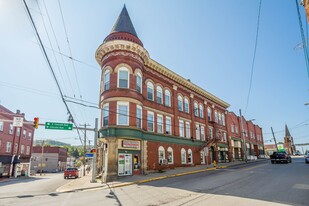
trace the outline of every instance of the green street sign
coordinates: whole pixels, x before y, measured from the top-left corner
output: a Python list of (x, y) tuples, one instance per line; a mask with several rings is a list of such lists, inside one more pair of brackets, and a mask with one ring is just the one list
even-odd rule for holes
[(64, 123), (50, 122), (46, 122), (45, 125), (45, 129), (63, 130), (72, 130), (73, 128), (73, 124), (69, 123)]

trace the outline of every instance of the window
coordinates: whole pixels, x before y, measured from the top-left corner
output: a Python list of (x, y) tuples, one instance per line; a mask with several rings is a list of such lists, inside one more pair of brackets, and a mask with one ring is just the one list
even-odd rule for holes
[(199, 124), (196, 124), (196, 139), (199, 140), (200, 140), (200, 128)]
[(18, 136), (20, 136), (20, 132), (21, 128), (19, 127), (18, 126), (16, 132), (16, 136), (20, 137)]
[(181, 162), (182, 164), (186, 164), (186, 152), (184, 148), (182, 148), (181, 151)]
[(166, 126), (165, 124), (166, 128), (166, 134), (172, 134), (172, 128), (171, 121), (171, 117), (166, 116)]
[(104, 91), (111, 89), (110, 88), (110, 70), (106, 70), (104, 74)]
[(204, 141), (205, 141), (205, 130), (204, 126), (201, 126), (201, 140)]
[(184, 100), (184, 108), (186, 113), (189, 113), (189, 101), (186, 97)]
[(238, 127), (235, 127), (236, 134), (238, 134)]
[(159, 86), (157, 86), (156, 90), (157, 88), (157, 93), (156, 100), (157, 98), (157, 103), (162, 104), (163, 104), (163, 99), (162, 88)]
[(129, 124), (129, 116), (128, 118), (129, 112), (129, 103), (127, 102), (117, 102), (117, 125), (121, 125), (128, 126)]
[(219, 112), (215, 111), (215, 122), (218, 123), (218, 113)]
[(204, 118), (204, 110), (202, 105), (200, 103), (199, 107), (199, 111), (201, 119), (202, 118)]
[(0, 122), (0, 131), (3, 131), (4, 123), (2, 122)]
[(32, 136), (32, 132), (29, 132), (28, 135), (28, 140), (31, 140)]
[(222, 124), (221, 117), (221, 113), (218, 113), (218, 120), (219, 124), (223, 125)]
[(14, 153), (17, 153), (18, 147), (18, 143), (15, 143), (14, 148)]
[(222, 125), (225, 126), (225, 116), (226, 115), (222, 114)]
[(202, 150), (200, 153), (201, 159), (201, 164), (205, 164), (205, 157), (204, 159), (205, 154)]
[(9, 153), (11, 152), (11, 142), (7, 142), (6, 147), (6, 152)]
[(183, 120), (179, 120), (179, 135), (180, 137), (184, 137), (184, 121)]
[(193, 158), (192, 151), (190, 148), (188, 151), (188, 163), (191, 164), (193, 163)]
[(158, 149), (158, 151), (159, 163), (162, 164), (165, 159), (165, 150), (161, 145)]
[(140, 93), (142, 93), (142, 75), (138, 72), (136, 76), (136, 90)]
[(178, 95), (178, 99), (177, 97), (178, 101), (178, 109), (179, 111), (183, 111), (183, 100), (182, 96)]
[(171, 105), (171, 98), (170, 91), (169, 90), (165, 90), (165, 106), (166, 106), (170, 107)]
[(234, 128), (236, 127), (232, 124), (231, 127), (231, 132), (234, 133), (235, 132)]
[(118, 71), (118, 88), (129, 88), (129, 73), (128, 69), (123, 67), (124, 68), (120, 68)]
[(19, 153), (24, 154), (24, 152), (25, 146), (23, 145), (21, 145), (21, 152)]
[(26, 138), (26, 131), (27, 130), (23, 129), (23, 138)]
[(194, 115), (198, 117), (199, 116), (198, 105), (195, 101), (194, 103)]
[(209, 136), (211, 140), (213, 137), (213, 128), (211, 127), (209, 127)]
[(9, 127), (9, 134), (13, 134), (13, 124), (11, 123)]
[(142, 107), (138, 105), (137, 104), (136, 111), (136, 124), (137, 128), (142, 128)]
[(163, 131), (163, 116), (161, 115), (157, 115), (157, 133), (161, 133), (162, 135)]
[(227, 140), (226, 133), (224, 131), (223, 136), (223, 141), (226, 142)]
[(154, 130), (154, 114), (153, 112), (149, 112), (148, 110), (147, 115), (147, 130), (151, 132), (155, 131)]
[(154, 87), (152, 83), (150, 82), (148, 82), (147, 85), (147, 98), (148, 100), (152, 100), (153, 102), (154, 94)]
[(188, 122), (184, 123), (186, 124), (186, 137), (189, 138), (191, 137), (190, 128), (190, 123)]
[(212, 112), (210, 108), (208, 107), (207, 109), (208, 121), (212, 121)]
[(168, 159), (167, 157), (168, 164), (173, 164), (173, 150), (170, 146), (167, 151), (168, 151), (168, 157), (167, 155)]
[(26, 149), (26, 155), (30, 155), (30, 146), (27, 146)]
[(108, 126), (109, 114), (109, 104), (107, 103), (108, 104), (104, 104), (103, 107), (103, 126)]

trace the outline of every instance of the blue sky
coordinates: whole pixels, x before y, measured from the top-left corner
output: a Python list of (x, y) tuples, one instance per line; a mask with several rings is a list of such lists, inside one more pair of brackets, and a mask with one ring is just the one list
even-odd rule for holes
[[(250, 78), (256, 35), (259, 4), (259, 0), (190, 1), (186, 0), (155, 1), (95, 0), (88, 1), (76, 0), (60, 0), (65, 26), (63, 24), (58, 1), (27, 0), (28, 5), (62, 89), (66, 96), (98, 104), (100, 81), (100, 69), (94, 58), (95, 51), (111, 30), (124, 4), (125, 4), (137, 33), (149, 53), (151, 58), (227, 102), (231, 105), (229, 109), (238, 115), (241, 108), (246, 119), (256, 119), (254, 123), (262, 126), (265, 140), (273, 139), (269, 128), (273, 127), (277, 140), (283, 140), (285, 123), (287, 124), (296, 143), (309, 143), (309, 108), (303, 105), (308, 101), (308, 77), (303, 50), (294, 48), (301, 42), (301, 37), (295, 1), (262, 1), (258, 39), (249, 103), (245, 112), (250, 82)], [(25, 113), (29, 121), (38, 116), (41, 122), (51, 121), (66, 122), (67, 118), (66, 110), (39, 46), (22, 1), (18, 0), (0, 0), (0, 49), (1, 55), (0, 66), (1, 70), (0, 81), (0, 103), (14, 112), (17, 108)], [(80, 143), (76, 132), (49, 131), (42, 128), (35, 131), (35, 138), (40, 139), (51, 138), (75, 145)], [(93, 128), (95, 117), (99, 117), (99, 110), (68, 103), (78, 124), (89, 123)], [(307, 25), (304, 8), (300, 6), (304, 30), (307, 34)], [(65, 56), (60, 57), (56, 39), (61, 53), (70, 56), (70, 48), (74, 59), (74, 68), (71, 60)], [(93, 140), (93, 134), (89, 133), (88, 138)], [(51, 46), (56, 52), (52, 53)]]

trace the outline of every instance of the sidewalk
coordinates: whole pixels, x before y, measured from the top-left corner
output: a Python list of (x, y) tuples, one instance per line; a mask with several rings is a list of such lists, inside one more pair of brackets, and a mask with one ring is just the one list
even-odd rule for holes
[(143, 183), (163, 179), (197, 173), (202, 172), (213, 171), (217, 169), (221, 169), (237, 165), (254, 163), (257, 162), (266, 161), (269, 159), (259, 159), (254, 161), (249, 161), (246, 163), (242, 161), (238, 161), (227, 163), (219, 163), (216, 168), (211, 165), (205, 166), (207, 165), (198, 165), (194, 167), (181, 167), (173, 169), (167, 170), (161, 173), (157, 172), (158, 173), (152, 173), (145, 175), (138, 175), (123, 177), (120, 178), (115, 181), (106, 183), (101, 183), (101, 179), (97, 179), (97, 183), (91, 183), (91, 172), (85, 176), (81, 177), (82, 178), (75, 179), (60, 187), (55, 191), (62, 192), (79, 191), (100, 188), (113, 188), (126, 186), (130, 185)]

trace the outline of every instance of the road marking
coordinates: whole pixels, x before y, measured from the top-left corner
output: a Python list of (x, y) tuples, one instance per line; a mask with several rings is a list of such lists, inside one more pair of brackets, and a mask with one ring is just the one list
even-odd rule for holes
[(296, 189), (298, 189), (309, 190), (309, 184), (296, 184), (291, 188)]
[(261, 167), (268, 165), (268, 163), (260, 165), (259, 165), (252, 167), (250, 167), (243, 170), (249, 170)]

